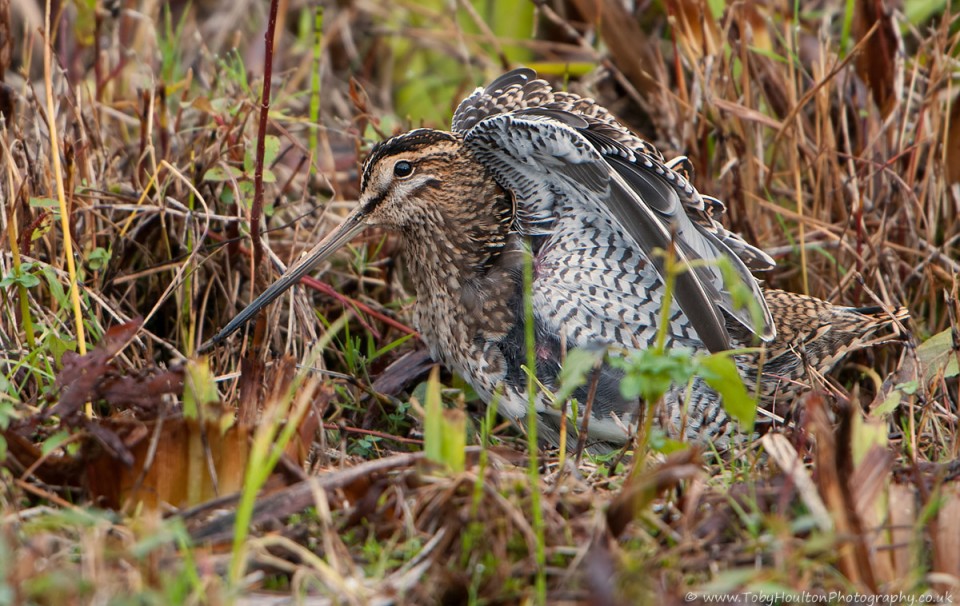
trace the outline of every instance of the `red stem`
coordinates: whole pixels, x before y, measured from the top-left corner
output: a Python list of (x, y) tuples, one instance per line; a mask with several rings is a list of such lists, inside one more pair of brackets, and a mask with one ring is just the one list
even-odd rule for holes
[(269, 17), (265, 35), (264, 70), (261, 97), (261, 103), (255, 160), (254, 185), (254, 199), (252, 205), (250, 223), (251, 236), (253, 241), (253, 261), (254, 273), (259, 269), (263, 256), (263, 251), (260, 239), (260, 226), (263, 209), (263, 167), (265, 151), (265, 141), (270, 104), (274, 42), (276, 28), (279, 0), (271, 0)]

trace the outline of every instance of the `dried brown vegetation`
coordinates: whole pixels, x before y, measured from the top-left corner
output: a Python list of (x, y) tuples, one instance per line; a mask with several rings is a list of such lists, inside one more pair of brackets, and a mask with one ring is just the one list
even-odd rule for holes
[[(718, 12), (706, 1), (547, 0), (509, 11), (496, 2), (327, 2), (318, 43), (313, 7), (297, 1), (281, 3), (273, 53), (264, 52), (265, 3), (62, 3), (45, 44), (42, 9), (33, 2), (0, 0), (0, 287), (0, 445), (0, 602), (71, 603), (102, 601), (134, 591), (149, 601), (220, 602), (235, 594), (304, 593), (339, 602), (515, 602), (535, 597), (539, 568), (551, 603), (673, 603), (687, 595), (748, 590), (944, 594), (960, 586), (957, 389), (960, 232), (960, 117), (955, 80), (958, 28), (945, 2), (917, 23), (881, 0), (801, 3), (737, 2)], [(317, 238), (356, 200), (358, 162), (373, 140), (421, 123), (444, 127), (456, 102), (473, 87), (519, 62), (600, 101), (670, 156), (689, 155), (698, 188), (727, 202), (729, 225), (779, 259), (766, 283), (849, 305), (907, 306), (912, 341), (861, 355), (815, 386), (793, 431), (769, 436), (734, 461), (706, 462), (692, 449), (662, 457), (567, 460), (549, 452), (531, 483), (522, 438), (508, 427), (491, 427), (496, 447), (469, 446), (465, 472), (447, 474), (425, 463), (419, 429), (427, 365), (407, 324), (403, 275), (389, 234), (370, 233), (249, 328), (251, 335), (212, 352), (208, 367), (195, 361), (195, 349)], [(256, 502), (235, 492), (263, 462), (246, 465), (280, 439), (289, 440)], [(263, 178), (263, 262), (249, 235), (258, 170)], [(257, 160), (262, 74), (273, 72), (262, 164)], [(446, 400), (478, 412), (466, 393), (448, 388)], [(235, 535), (235, 522), (248, 519), (250, 536)], [(530, 513), (539, 502), (543, 526)]]

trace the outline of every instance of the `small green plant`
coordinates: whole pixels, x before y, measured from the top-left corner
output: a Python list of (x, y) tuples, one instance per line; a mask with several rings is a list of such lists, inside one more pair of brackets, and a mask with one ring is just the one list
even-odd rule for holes
[(185, 47), (183, 43), (184, 30), (190, 12), (184, 10), (175, 28), (172, 19), (172, 11), (169, 5), (163, 5), (162, 15), (163, 27), (159, 29), (160, 34), (157, 38), (158, 51), (161, 59), (159, 68), (159, 72), (163, 82), (168, 84), (178, 82), (184, 77), (185, 72), (182, 54)]
[[(690, 268), (678, 263), (672, 248), (664, 252), (664, 291), (656, 347), (635, 352), (613, 363), (625, 371), (625, 377), (621, 384), (621, 392), (628, 398), (641, 397), (649, 407), (658, 403), (674, 385), (691, 385), (695, 378), (699, 377), (720, 394), (725, 411), (740, 423), (743, 431), (752, 432), (757, 410), (757, 400), (748, 393), (733, 358), (735, 351), (724, 351), (711, 354), (700, 353), (691, 356), (692, 351), (682, 348), (665, 349), (670, 312), (672, 307), (676, 276)], [(748, 309), (755, 326), (760, 327), (763, 323), (763, 311), (750, 290), (741, 280), (728, 259), (721, 258), (714, 262), (720, 270), (735, 307)], [(648, 443), (653, 435), (652, 414), (647, 414), (642, 439)], [(667, 439), (663, 444), (667, 450), (674, 450), (676, 445)]]
[(427, 459), (441, 465), (446, 469), (454, 473), (463, 471), (465, 467), (466, 423), (465, 413), (458, 409), (444, 409), (442, 402), (441, 387), (439, 376), (439, 366), (432, 369), (427, 385), (424, 406), (425, 411), (424, 426), (424, 448)]
[[(252, 146), (247, 146), (245, 150), (242, 169), (238, 167), (224, 164), (211, 167), (205, 172), (203, 177), (204, 181), (224, 184), (220, 196), (221, 201), (227, 204), (239, 203), (248, 209), (254, 196), (254, 178), (255, 160)], [(265, 139), (263, 179), (265, 183), (276, 183), (276, 174), (269, 168), (277, 158), (280, 148), (280, 139), (274, 135), (267, 135)], [(274, 209), (273, 204), (264, 204), (264, 214), (268, 217), (272, 216)], [(236, 190), (229, 185), (236, 183)]]
[(240, 501), (237, 510), (232, 556), (229, 568), (229, 580), (234, 587), (238, 585), (245, 571), (247, 551), (247, 538), (257, 496), (278, 463), (286, 446), (294, 436), (311, 403), (320, 381), (314, 377), (307, 378), (308, 371), (313, 367), (316, 360), (329, 343), (329, 337), (325, 335), (317, 344), (292, 382), (287, 392), (266, 405), (251, 444)]
[(380, 436), (366, 435), (362, 435), (355, 438), (351, 438), (349, 442), (348, 449), (351, 454), (367, 459), (376, 457), (380, 451), (379, 446), (382, 440)]
[(107, 266), (111, 257), (111, 251), (100, 247), (95, 247), (87, 256), (87, 265), (90, 270), (95, 271), (99, 271), (105, 269)]
[(19, 269), (14, 268), (0, 280), (0, 289), (5, 289), (11, 286), (16, 285), (27, 289), (35, 287), (41, 283), (39, 279), (34, 272), (35, 264), (31, 263), (23, 263)]
[[(485, 54), (492, 51), (499, 53), (506, 60), (519, 64), (526, 64), (534, 57), (529, 48), (509, 42), (527, 36), (536, 28), (536, 7), (531, 3), (506, 3), (487, 0), (471, 0), (456, 4), (455, 12), (451, 15), (445, 0), (420, 0), (418, 10), (398, 11), (392, 15), (396, 20), (396, 27), (435, 27), (438, 19), (444, 24), (445, 39), (452, 34), (473, 53)], [(400, 117), (409, 117), (412, 124), (419, 125), (425, 120), (435, 121), (451, 111), (450, 99), (454, 98), (463, 85), (461, 59), (454, 55), (423, 52), (423, 48), (407, 36), (395, 36), (389, 40), (395, 54), (405, 68), (397, 74), (396, 91), (397, 113)], [(488, 48), (488, 42), (495, 44), (495, 48)]]

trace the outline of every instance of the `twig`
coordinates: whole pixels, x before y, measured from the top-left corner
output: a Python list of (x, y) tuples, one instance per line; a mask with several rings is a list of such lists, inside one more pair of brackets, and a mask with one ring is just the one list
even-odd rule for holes
[(265, 36), (264, 70), (261, 97), (257, 144), (255, 154), (254, 189), (254, 197), (251, 210), (250, 227), (253, 244), (253, 259), (254, 273), (259, 268), (263, 258), (263, 249), (259, 236), (261, 219), (263, 211), (263, 178), (266, 132), (270, 107), (272, 72), (274, 48), (278, 7), (278, 0), (271, 0), (270, 11)]
[[(375, 474), (383, 473), (398, 468), (409, 467), (425, 457), (423, 452), (398, 455), (364, 463), (319, 477), (315, 477), (295, 484), (281, 491), (261, 499), (255, 507), (250, 520), (251, 525), (260, 523), (271, 518), (280, 517), (304, 510), (314, 504), (314, 490), (319, 489), (330, 491), (346, 487), (359, 480), (367, 480)], [(191, 532), (192, 538), (196, 541), (217, 543), (229, 540), (233, 533), (232, 528), (236, 520), (236, 512), (231, 512), (210, 522)]]

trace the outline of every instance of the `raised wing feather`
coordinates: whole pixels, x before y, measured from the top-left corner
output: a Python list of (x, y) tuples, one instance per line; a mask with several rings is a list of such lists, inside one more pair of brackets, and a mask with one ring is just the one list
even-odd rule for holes
[[(631, 237), (646, 259), (654, 264), (662, 275), (663, 257), (654, 253), (656, 249), (667, 250), (672, 239), (671, 232), (653, 209), (645, 203), (604, 160), (593, 146), (574, 129), (550, 117), (503, 114), (482, 120), (466, 134), (465, 143), (491, 171), (501, 185), (514, 193), (519, 205), (535, 216), (554, 216), (580, 212), (609, 213)], [(715, 303), (720, 296), (712, 282), (702, 280), (696, 271), (679, 273), (676, 282), (677, 302), (706, 346), (713, 352), (729, 348), (729, 340), (724, 321)], [(684, 251), (677, 250), (681, 262), (690, 262)]]
[(531, 100), (540, 101), (536, 91), (544, 91), (547, 95), (553, 91), (545, 81), (537, 80), (535, 71), (527, 68), (519, 68), (502, 75), (485, 88), (478, 88), (469, 96), (460, 103), (452, 118), (452, 131), (463, 134), (482, 120), (491, 116), (509, 112), (522, 108)]
[(547, 113), (567, 125), (594, 136), (591, 141), (603, 156), (611, 155), (620, 157), (644, 170), (656, 167), (658, 176), (664, 178), (677, 193), (678, 198), (692, 221), (711, 233), (736, 257), (752, 270), (771, 270), (776, 264), (766, 253), (742, 240), (740, 236), (726, 230), (717, 219), (726, 210), (721, 201), (699, 194), (688, 180), (693, 167), (682, 157), (666, 162), (655, 147), (637, 136), (621, 124), (604, 108), (593, 100), (563, 91), (554, 91), (547, 81), (538, 79), (534, 70), (521, 68), (504, 74), (486, 87), (477, 89), (459, 105), (453, 119), (453, 130), (464, 135), (482, 120), (498, 115), (528, 111)]
[(638, 137), (619, 123), (609, 111), (591, 99), (563, 91), (555, 91), (546, 80), (538, 79), (535, 71), (528, 68), (518, 68), (499, 77), (486, 87), (477, 89), (459, 105), (452, 118), (452, 131), (465, 134), (482, 120), (493, 116), (532, 108), (555, 109), (609, 126), (612, 137), (627, 147), (661, 158), (660, 152), (652, 145)]
[[(673, 183), (657, 173), (656, 161), (662, 174), (671, 174), (656, 158), (645, 158), (649, 165), (642, 169), (618, 154), (602, 155), (605, 144), (620, 149), (617, 142), (590, 128), (591, 120), (553, 107), (494, 115), (478, 122), (466, 133), (465, 143), (492, 172), (500, 184), (512, 192), (527, 215), (535, 217), (556, 217), (565, 213), (596, 212), (610, 215), (662, 277), (664, 260), (657, 250), (667, 250), (674, 242), (677, 259), (689, 268), (675, 277), (675, 300), (704, 345), (713, 352), (728, 349), (731, 345), (722, 308), (753, 330), (748, 311), (736, 308), (717, 268), (709, 263), (722, 256), (729, 257), (742, 268), (762, 306), (763, 300), (755, 281), (740, 261), (714, 236), (690, 219)], [(767, 313), (768, 323), (757, 333), (766, 340), (773, 337), (773, 326)]]

